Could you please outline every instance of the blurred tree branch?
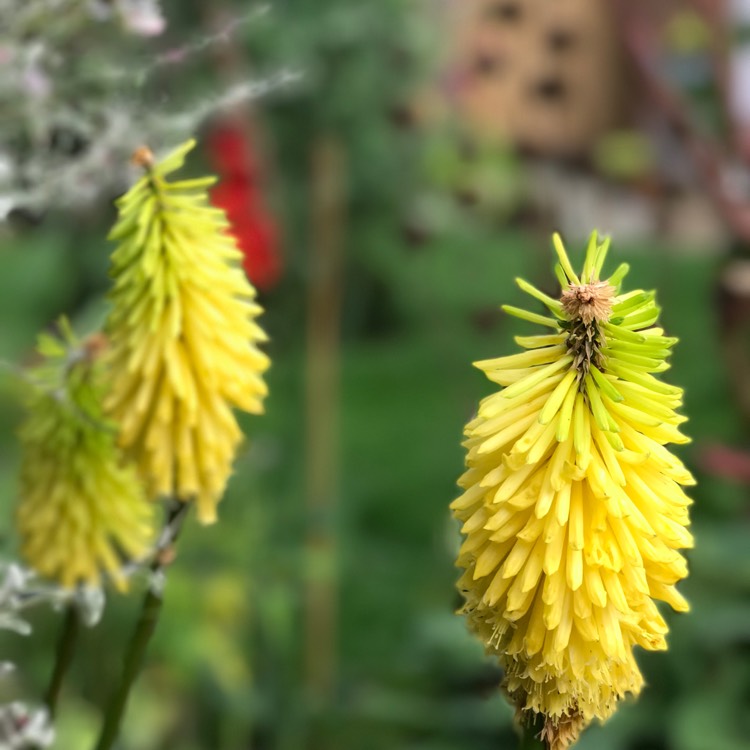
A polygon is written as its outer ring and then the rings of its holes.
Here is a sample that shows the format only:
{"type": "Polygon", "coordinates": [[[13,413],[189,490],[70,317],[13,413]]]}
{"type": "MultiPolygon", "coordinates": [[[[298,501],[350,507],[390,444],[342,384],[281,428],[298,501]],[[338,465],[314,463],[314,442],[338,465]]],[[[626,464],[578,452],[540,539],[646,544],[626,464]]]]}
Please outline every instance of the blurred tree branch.
{"type": "MultiPolygon", "coordinates": [[[[665,80],[659,65],[659,42],[644,13],[627,0],[616,0],[615,6],[618,13],[623,42],[628,58],[636,71],[649,99],[680,141],[706,191],[746,254],[750,244],[750,197],[731,179],[730,168],[736,164],[748,169],[747,160],[741,151],[723,148],[715,137],[701,130],[695,122],[685,97],[665,80]]],[[[750,354],[747,340],[750,321],[746,315],[730,324],[725,308],[729,305],[738,306],[724,278],[719,278],[721,330],[727,372],[733,388],[738,406],[746,422],[750,425],[750,354]]],[[[726,26],[726,5],[705,0],[694,0],[696,7],[709,18],[714,26],[726,26]]],[[[719,62],[715,64],[716,84],[720,89],[725,108],[728,108],[726,65],[719,62]]],[[[724,273],[732,273],[730,265],[724,273]]],[[[728,35],[723,35],[725,43],[728,35]]],[[[728,114],[725,121],[730,122],[728,114]]]]}

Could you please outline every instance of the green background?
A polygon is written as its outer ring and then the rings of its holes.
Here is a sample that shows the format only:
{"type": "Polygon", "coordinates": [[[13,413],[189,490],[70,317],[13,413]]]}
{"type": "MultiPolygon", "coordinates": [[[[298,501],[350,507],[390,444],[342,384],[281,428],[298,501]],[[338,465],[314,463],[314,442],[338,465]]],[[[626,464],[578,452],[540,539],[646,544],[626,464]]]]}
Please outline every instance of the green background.
{"type": "MultiPolygon", "coordinates": [[[[301,86],[262,101],[255,113],[273,151],[273,181],[267,195],[283,234],[286,269],[281,284],[261,296],[272,359],[266,415],[241,420],[248,436],[215,526],[200,529],[191,517],[168,582],[163,617],[127,716],[121,750],[298,750],[486,750],[516,747],[511,712],[497,690],[501,675],[454,614],[458,530],[448,511],[462,467],[461,432],[479,400],[493,389],[470,362],[513,352],[512,335],[532,332],[533,326],[501,315],[498,305],[523,303],[515,276],[553,288],[546,219],[524,220],[525,163],[506,149],[481,154],[478,164],[495,175],[493,205],[465,208],[452,195],[466,171],[449,132],[401,126],[393,114],[429,69],[435,46],[426,28],[397,1],[373,3],[278,1],[269,19],[239,35],[258,70],[283,64],[306,71],[301,86]],[[340,334],[339,418],[331,414],[338,442],[338,467],[327,513],[311,514],[306,501],[306,405],[308,296],[315,270],[311,233],[311,155],[322,139],[333,139],[343,154],[347,184],[340,334]],[[330,694],[308,686],[304,667],[310,651],[304,593],[311,578],[333,595],[335,631],[334,687],[330,694]],[[311,529],[329,539],[331,558],[310,552],[311,529]],[[418,205],[439,220],[423,238],[418,205]]],[[[633,266],[625,287],[657,288],[667,334],[680,337],[667,379],[685,388],[686,431],[695,441],[679,451],[698,479],[693,513],[696,548],[688,553],[692,573],[681,588],[693,606],[690,615],[670,616],[669,652],[638,655],[648,685],[638,702],[626,701],[606,727],[589,729],[578,745],[582,750],[740,750],[750,748],[750,520],[747,488],[702,471],[702,450],[716,443],[744,448],[749,434],[732,395],[719,324],[715,289],[726,251],[714,248],[688,254],[664,238],[629,245],[614,239],[609,268],[624,260],[633,266]]],[[[81,218],[50,209],[41,223],[5,232],[0,241],[0,357],[29,362],[36,333],[66,311],[83,334],[101,321],[109,246],[103,239],[114,215],[104,196],[100,207],[81,218]]],[[[133,623],[142,585],[129,598],[111,593],[102,624],[82,635],[78,655],[61,703],[58,748],[90,748],[133,623]]],[[[2,634],[0,655],[20,663],[20,677],[3,688],[36,701],[45,688],[60,615],[40,610],[31,615],[36,632],[28,638],[2,634]]],[[[13,434],[19,415],[11,388],[0,404],[0,479],[4,552],[15,551],[12,522],[18,454],[13,434]]],[[[201,31],[199,6],[166,4],[172,41],[201,31]]],[[[195,94],[216,89],[210,73],[197,68],[185,74],[195,94]]],[[[571,241],[571,255],[580,260],[583,248],[571,241]]]]}

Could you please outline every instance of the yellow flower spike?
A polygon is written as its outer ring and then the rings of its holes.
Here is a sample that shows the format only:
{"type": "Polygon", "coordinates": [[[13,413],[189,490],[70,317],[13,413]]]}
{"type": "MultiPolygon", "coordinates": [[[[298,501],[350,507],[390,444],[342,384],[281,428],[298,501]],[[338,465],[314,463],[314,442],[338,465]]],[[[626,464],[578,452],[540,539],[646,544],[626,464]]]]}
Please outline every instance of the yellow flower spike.
{"type": "Polygon", "coordinates": [[[262,312],[240,264],[241,255],[228,231],[224,212],[210,206],[206,189],[214,177],[170,182],[166,176],[180,168],[196,141],[188,141],[156,165],[148,149],[139,149],[132,159],[147,172],[117,203],[120,216],[109,237],[120,243],[112,255],[112,307],[105,329],[111,344],[109,362],[112,384],[106,410],[122,426],[121,444],[135,460],[152,498],[169,496],[196,502],[199,521],[210,524],[216,520],[216,506],[223,494],[242,435],[232,411],[233,407],[259,414],[267,391],[262,375],[270,363],[256,345],[267,338],[254,319],[262,312]]]}
{"type": "Polygon", "coordinates": [[[619,292],[628,265],[622,264],[609,279],[599,279],[610,242],[592,234],[580,277],[575,273],[559,234],[552,238],[558,261],[554,270],[562,286],[559,300],[552,299],[521,279],[518,286],[547,307],[553,317],[505,306],[510,315],[554,329],[542,335],[515,338],[523,353],[474,363],[503,389],[482,401],[477,416],[465,427],[466,471],[459,483],[465,492],[451,505],[465,538],[456,564],[465,571],[458,584],[466,600],[462,613],[505,671],[504,687],[525,724],[544,727],[540,736],[551,750],[567,749],[593,719],[606,720],[626,693],[638,694],[644,682],[632,653],[635,645],[651,650],[665,649],[667,628],[653,601],[661,599],[680,612],[689,607],[674,585],[688,573],[680,549],[692,547],[687,510],[690,501],[679,486],[694,484],[691,474],[664,445],[688,441],[677,428],[686,419],[676,413],[683,391],[659,380],[675,341],[656,326],[659,310],[650,291],[619,292]]]}
{"type": "Polygon", "coordinates": [[[20,484],[20,503],[16,513],[22,555],[40,575],[57,581],[67,589],[79,584],[99,586],[103,577],[110,577],[120,590],[127,586],[122,564],[141,559],[149,553],[153,535],[153,505],[148,502],[135,469],[125,465],[116,438],[116,426],[105,419],[102,405],[104,381],[100,355],[104,339],[98,335],[82,343],[76,341],[67,323],[63,320],[60,327],[63,338],[41,335],[38,349],[46,361],[30,373],[26,403],[26,416],[19,433],[23,451],[20,484]]]}

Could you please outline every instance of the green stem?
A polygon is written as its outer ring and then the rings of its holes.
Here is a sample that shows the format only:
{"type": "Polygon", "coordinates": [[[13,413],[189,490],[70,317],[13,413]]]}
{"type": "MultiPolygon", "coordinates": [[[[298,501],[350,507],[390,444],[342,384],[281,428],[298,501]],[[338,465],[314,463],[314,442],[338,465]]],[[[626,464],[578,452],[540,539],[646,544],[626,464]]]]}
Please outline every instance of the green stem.
{"type": "Polygon", "coordinates": [[[522,736],[520,741],[519,750],[548,750],[548,745],[542,740],[538,738],[542,728],[537,722],[528,724],[524,724],[520,727],[522,736]]]}
{"type": "MultiPolygon", "coordinates": [[[[117,688],[108,705],[97,745],[95,750],[111,750],[118,736],[130,693],[141,670],[148,645],[156,628],[162,607],[163,600],[161,590],[163,583],[159,587],[151,585],[145,595],[138,620],[124,658],[123,671],[117,688]]],[[[186,502],[174,501],[178,503],[170,510],[166,526],[172,528],[172,535],[166,546],[172,546],[177,541],[188,506],[186,502]]],[[[152,575],[163,575],[167,564],[161,558],[158,552],[151,566],[152,575]]]]}
{"type": "Polygon", "coordinates": [[[44,699],[51,718],[54,718],[63,682],[73,660],[80,627],[79,616],[75,604],[71,602],[67,606],[62,628],[57,645],[55,662],[52,675],[44,699]]]}
{"type": "Polygon", "coordinates": [[[139,619],[125,657],[123,672],[117,689],[109,704],[96,750],[109,750],[113,745],[119,734],[121,721],[125,711],[130,692],[141,669],[148,644],[155,630],[161,609],[162,601],[161,595],[155,593],[150,587],[144,599],[139,619]]]}

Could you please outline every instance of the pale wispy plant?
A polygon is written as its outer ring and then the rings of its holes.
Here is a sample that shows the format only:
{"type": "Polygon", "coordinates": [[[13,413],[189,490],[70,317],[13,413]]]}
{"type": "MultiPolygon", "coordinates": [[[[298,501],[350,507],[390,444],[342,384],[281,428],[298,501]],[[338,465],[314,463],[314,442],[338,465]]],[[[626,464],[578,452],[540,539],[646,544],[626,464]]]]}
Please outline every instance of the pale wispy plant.
{"type": "Polygon", "coordinates": [[[0,222],[16,209],[37,213],[50,208],[80,209],[99,201],[103,196],[120,190],[133,179],[126,158],[143,139],[159,147],[195,132],[206,119],[293,83],[300,75],[283,69],[206,91],[187,84],[188,67],[252,23],[260,22],[269,10],[268,4],[254,3],[219,29],[168,48],[156,38],[169,22],[156,0],[70,0],[27,3],[17,0],[0,0],[3,36],[0,46],[0,118],[4,122],[0,142],[0,222]],[[167,103],[154,106],[148,89],[152,79],[168,69],[174,93],[167,103]]]}

